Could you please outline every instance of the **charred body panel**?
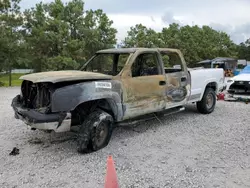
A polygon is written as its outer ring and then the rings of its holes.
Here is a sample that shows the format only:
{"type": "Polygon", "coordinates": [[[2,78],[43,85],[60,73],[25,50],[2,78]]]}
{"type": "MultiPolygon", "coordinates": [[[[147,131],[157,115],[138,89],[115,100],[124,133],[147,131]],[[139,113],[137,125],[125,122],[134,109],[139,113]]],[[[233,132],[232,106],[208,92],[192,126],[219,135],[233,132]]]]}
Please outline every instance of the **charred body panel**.
{"type": "Polygon", "coordinates": [[[167,73],[166,75],[166,79],[168,83],[166,90],[166,94],[165,94],[167,98],[167,102],[181,102],[187,99],[189,92],[188,94],[189,87],[190,89],[190,84],[187,79],[183,81],[181,79],[183,75],[186,75],[182,72],[176,72],[174,73],[167,73]]]}
{"type": "Polygon", "coordinates": [[[185,61],[181,61],[183,69],[173,73],[167,74],[165,73],[160,51],[161,52],[167,52],[176,54],[181,55],[178,50],[168,49],[160,49],[156,48],[146,49],[143,48],[136,50],[128,63],[124,68],[122,75],[123,96],[124,106],[125,106],[124,113],[124,120],[135,117],[141,115],[147,114],[160,111],[176,105],[178,106],[180,103],[184,103],[188,96],[188,89],[190,89],[190,84],[187,88],[187,80],[182,81],[183,76],[187,77],[187,71],[185,67],[185,61]],[[155,57],[154,66],[152,63],[151,65],[154,70],[152,73],[152,69],[142,72],[147,74],[133,76],[132,71],[134,63],[137,63],[137,58],[144,54],[153,54],[155,57]]]}
{"type": "Polygon", "coordinates": [[[165,89],[165,85],[161,86],[159,86],[160,81],[164,81],[164,76],[162,75],[158,75],[156,76],[152,76],[138,77],[134,78],[128,77],[127,78],[122,80],[123,86],[123,94],[124,108],[125,106],[124,113],[124,119],[126,119],[138,116],[144,114],[146,114],[165,109],[165,100],[164,95],[165,89]]]}
{"type": "Polygon", "coordinates": [[[45,113],[50,113],[51,111],[52,94],[58,89],[69,85],[73,85],[82,82],[80,81],[76,81],[57,83],[51,83],[47,82],[43,83],[34,83],[30,81],[24,80],[22,83],[21,87],[20,100],[21,103],[24,108],[35,109],[40,112],[45,113]]]}
{"type": "Polygon", "coordinates": [[[97,80],[99,81],[75,82],[66,82],[54,84],[50,83],[37,83],[35,84],[29,81],[23,81],[21,89],[21,95],[16,96],[12,105],[15,111],[17,112],[17,107],[22,108],[22,116],[29,118],[29,122],[37,123],[35,122],[40,121],[48,122],[50,119],[50,114],[53,120],[58,120],[57,115],[52,115],[54,114],[72,112],[77,106],[82,104],[82,103],[101,99],[105,99],[108,103],[111,108],[114,115],[115,120],[120,121],[122,118],[123,114],[121,96],[122,91],[120,82],[115,80],[97,80]],[[44,117],[42,119],[39,117],[44,117]]]}
{"type": "Polygon", "coordinates": [[[123,119],[126,120],[140,115],[147,114],[157,111],[159,111],[165,108],[165,103],[164,94],[166,85],[166,77],[165,79],[162,63],[160,59],[160,55],[157,49],[148,49],[140,48],[135,51],[129,62],[125,66],[122,73],[121,80],[123,88],[124,115],[123,119]],[[145,59],[147,55],[151,56],[152,63],[150,69],[149,67],[145,70],[143,67],[143,63],[145,63],[145,59]],[[153,72],[151,68],[155,69],[153,72]]]}
{"type": "Polygon", "coordinates": [[[171,99],[171,101],[175,102],[179,102],[183,101],[186,97],[187,95],[187,91],[186,87],[183,87],[179,88],[174,88],[166,91],[168,92],[166,94],[169,99],[171,99]]]}
{"type": "Polygon", "coordinates": [[[113,80],[101,80],[97,81],[92,81],[80,83],[74,85],[70,85],[62,88],[57,89],[52,95],[51,101],[52,99],[51,108],[52,112],[68,111],[72,111],[73,110],[79,105],[85,102],[101,99],[106,99],[112,109],[113,112],[117,121],[121,120],[123,115],[121,96],[122,91],[121,88],[121,84],[119,81],[113,80]]]}
{"type": "Polygon", "coordinates": [[[13,107],[15,114],[15,118],[23,120],[29,126],[34,129],[47,130],[53,130],[56,132],[65,132],[70,130],[71,122],[71,114],[66,112],[54,113],[47,114],[45,113],[40,112],[36,109],[32,109],[24,107],[23,102],[20,95],[17,95],[12,101],[11,107],[12,106],[13,107]]]}

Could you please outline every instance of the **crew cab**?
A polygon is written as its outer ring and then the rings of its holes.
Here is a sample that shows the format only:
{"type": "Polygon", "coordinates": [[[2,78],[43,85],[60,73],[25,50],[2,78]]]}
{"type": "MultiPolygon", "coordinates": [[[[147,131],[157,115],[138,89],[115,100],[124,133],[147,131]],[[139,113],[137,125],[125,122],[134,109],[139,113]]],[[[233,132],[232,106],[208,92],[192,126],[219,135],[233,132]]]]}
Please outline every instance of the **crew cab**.
{"type": "Polygon", "coordinates": [[[224,74],[223,69],[188,69],[181,51],[177,49],[161,48],[122,48],[120,49],[107,49],[98,51],[78,70],[54,71],[35,73],[21,76],[22,82],[20,94],[13,99],[12,104],[15,113],[15,117],[22,120],[34,130],[36,129],[56,132],[77,131],[77,141],[78,151],[81,153],[96,151],[106,146],[110,140],[113,128],[119,125],[125,125],[150,118],[156,115],[167,114],[184,110],[187,103],[196,103],[198,111],[203,114],[209,114],[214,111],[216,103],[216,95],[224,86],[224,74]]]}

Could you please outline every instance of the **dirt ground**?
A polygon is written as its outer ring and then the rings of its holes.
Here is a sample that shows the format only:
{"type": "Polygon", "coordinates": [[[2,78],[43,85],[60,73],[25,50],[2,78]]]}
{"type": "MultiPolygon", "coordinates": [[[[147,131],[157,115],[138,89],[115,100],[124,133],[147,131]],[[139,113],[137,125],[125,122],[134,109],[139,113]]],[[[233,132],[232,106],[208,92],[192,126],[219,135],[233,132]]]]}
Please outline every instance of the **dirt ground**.
{"type": "Polygon", "coordinates": [[[158,120],[147,121],[133,128],[119,128],[115,129],[110,143],[106,148],[94,153],[83,155],[77,153],[73,135],[68,133],[52,134],[31,130],[23,123],[15,118],[10,104],[13,97],[19,92],[19,88],[0,88],[0,188],[25,187],[48,187],[69,188],[73,187],[96,188],[103,188],[106,169],[106,162],[108,155],[112,155],[115,161],[120,188],[131,188],[138,187],[142,188],[185,187],[200,188],[205,187],[250,188],[250,182],[250,104],[231,102],[218,101],[215,111],[209,115],[202,115],[197,112],[194,105],[188,105],[186,111],[162,118],[158,120]],[[9,155],[14,146],[19,149],[19,155],[13,156],[9,155]]]}

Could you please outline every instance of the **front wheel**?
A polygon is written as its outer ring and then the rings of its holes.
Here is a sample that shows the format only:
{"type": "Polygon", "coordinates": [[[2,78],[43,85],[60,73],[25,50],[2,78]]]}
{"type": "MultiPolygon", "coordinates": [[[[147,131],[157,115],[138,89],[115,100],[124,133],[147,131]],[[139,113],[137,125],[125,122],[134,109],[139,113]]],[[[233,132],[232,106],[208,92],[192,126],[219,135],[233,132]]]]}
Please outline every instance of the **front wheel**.
{"type": "Polygon", "coordinates": [[[205,114],[209,114],[214,111],[214,110],[216,103],[216,96],[215,91],[211,88],[206,88],[206,89],[203,96],[201,101],[197,102],[197,109],[200,113],[205,114]]]}
{"type": "Polygon", "coordinates": [[[103,148],[108,145],[109,142],[112,134],[113,126],[113,117],[109,114],[102,110],[98,109],[97,109],[88,116],[85,120],[81,126],[79,131],[77,140],[78,144],[78,152],[81,153],[87,153],[99,150],[103,148]]]}

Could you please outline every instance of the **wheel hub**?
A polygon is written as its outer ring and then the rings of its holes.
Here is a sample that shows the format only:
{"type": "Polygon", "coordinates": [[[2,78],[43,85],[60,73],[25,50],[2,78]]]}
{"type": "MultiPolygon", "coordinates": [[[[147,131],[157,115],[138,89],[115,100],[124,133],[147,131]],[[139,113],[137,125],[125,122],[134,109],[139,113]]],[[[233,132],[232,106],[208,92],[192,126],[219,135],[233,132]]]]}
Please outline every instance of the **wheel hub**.
{"type": "Polygon", "coordinates": [[[99,136],[102,137],[103,137],[104,133],[103,129],[102,131],[101,129],[99,136]]]}
{"type": "Polygon", "coordinates": [[[213,105],[213,101],[214,103],[212,94],[208,94],[207,97],[206,102],[207,108],[211,108],[213,105]]]}
{"type": "Polygon", "coordinates": [[[108,134],[108,127],[106,126],[109,126],[105,123],[101,123],[98,127],[96,131],[96,135],[97,139],[96,140],[96,144],[97,146],[101,146],[105,141],[108,134]]]}

